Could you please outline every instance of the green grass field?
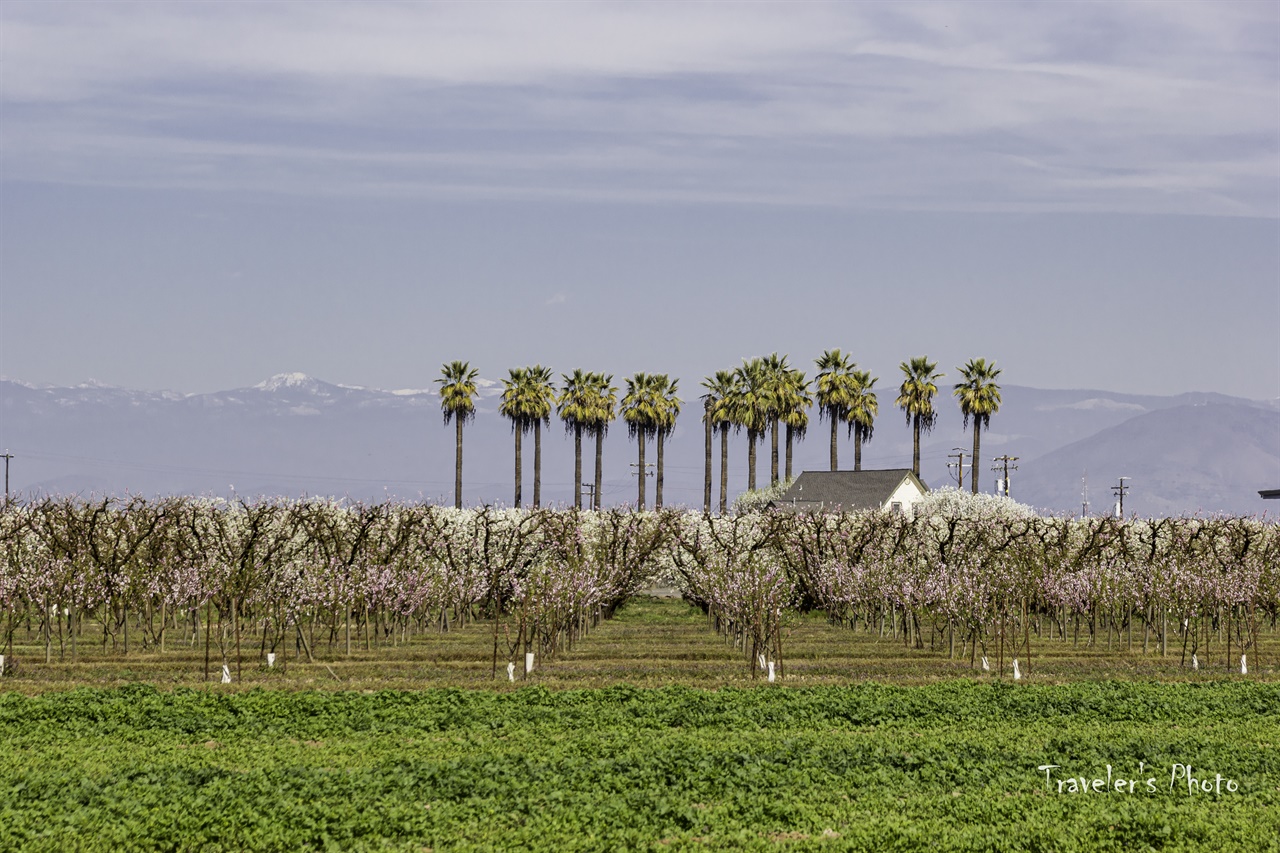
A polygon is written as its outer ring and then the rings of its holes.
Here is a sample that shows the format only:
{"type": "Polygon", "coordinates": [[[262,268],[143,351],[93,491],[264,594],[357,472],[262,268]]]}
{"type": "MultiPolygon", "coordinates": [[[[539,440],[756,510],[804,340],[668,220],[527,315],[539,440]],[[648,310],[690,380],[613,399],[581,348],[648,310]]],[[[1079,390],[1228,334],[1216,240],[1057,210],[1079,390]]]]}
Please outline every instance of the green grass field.
{"type": "Polygon", "coordinates": [[[2,697],[0,727],[7,754],[0,794],[0,847],[17,850],[474,849],[604,850],[627,849],[1098,850],[1274,850],[1280,842],[1280,690],[1275,684],[1151,684],[1114,682],[1022,687],[949,682],[913,687],[870,685],[792,689],[609,688],[586,690],[316,692],[252,691],[224,695],[184,689],[165,693],[146,687],[2,697]],[[1133,779],[1136,789],[1065,793],[1037,767],[1058,764],[1053,778],[1133,779]],[[1177,768],[1189,765],[1195,778],[1227,779],[1222,790],[1189,792],[1177,768]]]}
{"type": "Polygon", "coordinates": [[[1034,644],[1026,680],[993,679],[939,648],[919,650],[805,617],[792,624],[783,683],[764,685],[696,612],[679,601],[641,598],[555,660],[540,662],[528,682],[491,681],[492,625],[477,623],[394,650],[316,649],[317,662],[267,668],[245,659],[239,684],[203,683],[203,648],[184,647],[121,659],[88,650],[80,663],[45,663],[20,645],[18,670],[5,676],[0,695],[0,849],[29,850],[621,850],[1280,850],[1280,684],[1267,657],[1246,676],[1228,672],[1221,654],[1196,673],[1116,639],[1111,651],[1047,639],[1034,644]],[[1185,768],[1212,790],[1188,789],[1185,768]]]}

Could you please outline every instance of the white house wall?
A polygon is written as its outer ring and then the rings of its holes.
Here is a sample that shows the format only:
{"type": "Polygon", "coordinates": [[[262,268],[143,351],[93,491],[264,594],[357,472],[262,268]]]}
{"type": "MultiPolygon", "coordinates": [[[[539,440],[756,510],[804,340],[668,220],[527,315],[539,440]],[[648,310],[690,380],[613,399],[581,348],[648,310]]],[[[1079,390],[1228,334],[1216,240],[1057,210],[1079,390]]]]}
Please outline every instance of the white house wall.
{"type": "Polygon", "coordinates": [[[914,516],[914,505],[923,499],[924,494],[909,477],[905,477],[882,507],[886,510],[891,509],[893,504],[901,502],[904,514],[914,516]]]}

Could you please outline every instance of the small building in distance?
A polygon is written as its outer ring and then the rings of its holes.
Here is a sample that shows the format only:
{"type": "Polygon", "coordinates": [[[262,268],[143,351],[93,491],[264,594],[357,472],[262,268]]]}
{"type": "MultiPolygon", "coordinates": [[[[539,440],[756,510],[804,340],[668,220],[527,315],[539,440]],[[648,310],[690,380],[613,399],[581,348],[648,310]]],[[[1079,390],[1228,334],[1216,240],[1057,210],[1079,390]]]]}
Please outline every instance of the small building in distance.
{"type": "Polygon", "coordinates": [[[854,471],[803,471],[781,498],[771,504],[774,508],[797,512],[881,509],[913,515],[913,506],[927,494],[929,488],[909,469],[886,469],[854,471]]]}

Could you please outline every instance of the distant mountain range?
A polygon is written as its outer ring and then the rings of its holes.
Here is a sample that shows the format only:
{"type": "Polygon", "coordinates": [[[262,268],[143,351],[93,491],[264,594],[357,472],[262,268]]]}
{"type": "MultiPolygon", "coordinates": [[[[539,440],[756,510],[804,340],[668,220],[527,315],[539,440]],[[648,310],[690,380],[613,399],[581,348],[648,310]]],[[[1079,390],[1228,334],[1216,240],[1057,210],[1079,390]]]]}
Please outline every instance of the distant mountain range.
{"type": "MultiPolygon", "coordinates": [[[[205,394],[136,391],[89,383],[70,388],[36,386],[0,379],[0,448],[11,451],[10,488],[21,493],[332,495],[362,499],[452,500],[454,433],[443,424],[434,390],[383,390],[336,385],[300,374],[280,374],[251,387],[205,394]]],[[[1018,456],[1011,478],[1013,498],[1052,512],[1080,512],[1086,487],[1093,513],[1110,511],[1117,477],[1130,477],[1125,512],[1150,515],[1223,512],[1276,515],[1280,507],[1259,498],[1260,489],[1280,488],[1280,403],[1198,393],[1164,397],[1004,386],[1003,405],[982,437],[981,490],[993,490],[992,456],[1018,456]]],[[[495,412],[499,383],[482,379],[477,416],[465,432],[464,493],[467,504],[510,503],[514,488],[511,426],[495,412]]],[[[667,505],[702,506],[704,455],[699,402],[688,402],[667,448],[665,495],[667,505]]],[[[972,440],[952,399],[938,396],[939,421],[922,446],[922,476],[934,488],[949,481],[948,456],[963,450],[967,470],[972,440]]],[[[863,454],[864,468],[909,467],[912,436],[888,392],[881,392],[881,414],[863,454]]],[[[636,446],[621,423],[614,425],[605,443],[605,504],[634,503],[636,446]]],[[[543,502],[572,502],[573,447],[556,420],[543,429],[543,502]]],[[[793,471],[828,469],[829,427],[814,414],[808,437],[797,444],[793,471]]],[[[740,434],[730,438],[730,497],[746,489],[746,438],[740,434]]],[[[526,440],[524,496],[532,497],[532,436],[526,440]]],[[[840,430],[840,467],[852,467],[853,445],[840,430]]],[[[769,481],[768,441],[759,449],[758,482],[769,481]]],[[[584,447],[584,480],[590,480],[592,452],[584,447]]]]}

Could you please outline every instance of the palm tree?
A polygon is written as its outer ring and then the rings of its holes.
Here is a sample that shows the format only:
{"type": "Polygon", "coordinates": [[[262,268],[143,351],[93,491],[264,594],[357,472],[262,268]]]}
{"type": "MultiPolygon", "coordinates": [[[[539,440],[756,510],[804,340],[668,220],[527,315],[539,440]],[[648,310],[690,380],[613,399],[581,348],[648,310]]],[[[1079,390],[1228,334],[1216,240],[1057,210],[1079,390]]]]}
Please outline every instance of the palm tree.
{"type": "Polygon", "coordinates": [[[973,451],[971,469],[972,494],[977,494],[980,446],[980,433],[983,427],[989,426],[990,417],[998,411],[1001,401],[1000,388],[995,381],[1002,372],[993,361],[989,364],[983,359],[970,360],[962,367],[958,368],[964,381],[955,385],[953,394],[958,399],[966,428],[971,417],[973,421],[973,451]]]}
{"type": "Polygon", "coordinates": [[[830,471],[837,471],[838,464],[837,425],[846,421],[852,404],[854,383],[851,374],[856,366],[850,357],[835,349],[823,353],[815,362],[819,372],[816,377],[816,399],[820,416],[828,419],[831,424],[830,449],[830,471]]]}
{"type": "Polygon", "coordinates": [[[785,460],[785,479],[790,482],[792,475],[793,440],[803,440],[807,432],[809,421],[808,409],[813,403],[809,390],[808,382],[803,372],[797,369],[787,371],[785,382],[782,387],[781,403],[782,421],[786,427],[785,460]]]}
{"type": "MultiPolygon", "coordinates": [[[[714,427],[711,415],[716,401],[713,395],[709,392],[700,396],[703,403],[703,414],[702,421],[704,425],[705,435],[704,449],[705,453],[704,480],[704,514],[710,514],[713,484],[713,439],[714,427]]],[[[704,379],[702,386],[709,387],[710,379],[704,379]]]]}
{"type": "MultiPolygon", "coordinates": [[[[705,380],[701,385],[709,392],[703,397],[706,407],[704,418],[708,426],[718,428],[720,432],[720,490],[719,513],[724,514],[727,510],[728,442],[729,428],[734,425],[733,414],[734,399],[737,393],[736,384],[736,376],[733,371],[721,370],[705,380]]],[[[708,451],[708,481],[710,474],[710,451],[708,451]]]]}
{"type": "Polygon", "coordinates": [[[609,423],[615,419],[617,403],[617,388],[611,385],[613,376],[593,372],[590,376],[590,391],[592,400],[590,430],[595,439],[595,460],[593,501],[594,509],[599,510],[601,506],[602,472],[602,452],[603,438],[607,432],[609,423]]]}
{"type": "Polygon", "coordinates": [[[783,413],[783,398],[787,381],[787,376],[791,369],[787,362],[786,354],[780,357],[776,352],[762,359],[765,378],[762,401],[764,408],[765,418],[771,432],[771,454],[770,485],[776,485],[779,481],[779,426],[783,413]]]}
{"type": "Polygon", "coordinates": [[[678,380],[670,380],[666,374],[654,376],[653,392],[655,396],[655,403],[659,416],[656,432],[656,448],[655,509],[661,509],[663,505],[664,461],[664,440],[673,432],[682,401],[676,396],[678,380]]]}
{"type": "Polygon", "coordinates": [[[524,390],[527,383],[526,369],[522,368],[509,369],[509,377],[503,381],[503,390],[499,407],[499,414],[511,420],[515,440],[514,487],[514,506],[519,509],[522,505],[522,435],[532,427],[525,413],[524,398],[524,390]]]}
{"type": "Polygon", "coordinates": [[[937,365],[923,357],[915,357],[909,362],[900,363],[900,369],[904,376],[895,405],[903,409],[907,422],[913,428],[913,474],[920,477],[920,436],[922,431],[929,432],[936,421],[936,412],[931,401],[937,392],[936,381],[945,375],[934,372],[937,365]]]}
{"type": "Polygon", "coordinates": [[[557,400],[558,414],[565,426],[566,432],[573,433],[575,458],[574,469],[574,509],[582,509],[582,437],[584,432],[590,429],[595,417],[595,408],[596,398],[592,383],[594,374],[586,373],[580,369],[575,369],[572,375],[562,374],[562,390],[557,400]]]}
{"type": "Polygon", "coordinates": [[[846,417],[854,439],[854,471],[861,471],[861,451],[863,442],[871,440],[873,433],[875,418],[878,414],[878,402],[876,394],[871,390],[878,379],[870,375],[870,371],[852,370],[853,386],[849,409],[846,417]]]}
{"type": "Polygon", "coordinates": [[[452,420],[456,425],[455,480],[455,508],[462,508],[463,432],[464,422],[475,417],[474,399],[477,394],[476,379],[479,371],[471,368],[468,362],[454,361],[443,366],[441,371],[442,377],[434,381],[440,386],[441,407],[445,425],[452,420]]]}
{"type": "Polygon", "coordinates": [[[535,509],[540,508],[541,486],[541,428],[544,423],[549,425],[550,417],[556,397],[555,389],[552,381],[554,372],[549,368],[538,365],[526,369],[527,386],[524,395],[527,414],[533,426],[535,444],[534,459],[534,482],[533,505],[535,509]]]}
{"type": "Polygon", "coordinates": [[[645,504],[646,482],[645,444],[650,436],[656,434],[664,416],[657,388],[659,377],[665,389],[666,377],[641,373],[625,379],[627,390],[621,402],[621,415],[628,425],[628,436],[638,438],[638,497],[637,508],[643,510],[645,504]]]}
{"type": "Polygon", "coordinates": [[[748,441],[748,490],[756,490],[756,441],[766,432],[768,421],[768,406],[766,392],[767,379],[763,359],[755,358],[745,362],[734,371],[736,380],[731,408],[735,429],[746,429],[748,441]]]}

